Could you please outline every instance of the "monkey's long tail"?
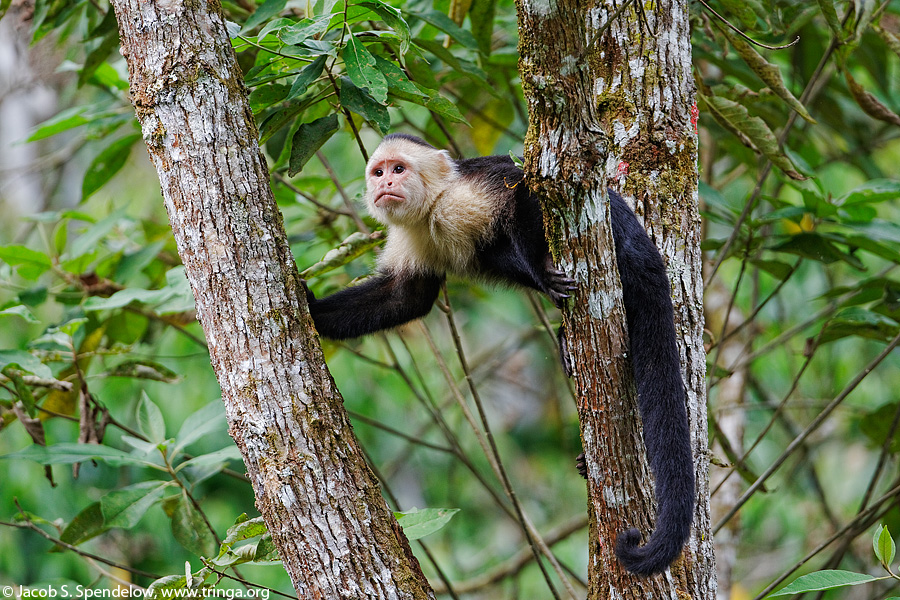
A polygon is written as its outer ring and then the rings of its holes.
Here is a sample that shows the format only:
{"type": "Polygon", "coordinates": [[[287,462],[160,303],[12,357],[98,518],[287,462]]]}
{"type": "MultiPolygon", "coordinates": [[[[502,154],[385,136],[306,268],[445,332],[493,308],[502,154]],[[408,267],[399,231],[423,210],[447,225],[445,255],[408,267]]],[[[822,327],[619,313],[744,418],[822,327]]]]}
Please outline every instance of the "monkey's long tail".
{"type": "Polygon", "coordinates": [[[679,354],[677,349],[669,284],[664,265],[658,251],[621,197],[611,191],[613,229],[629,333],[632,360],[643,427],[643,435],[650,465],[655,478],[657,507],[656,527],[644,546],[639,546],[642,536],[636,528],[619,533],[615,552],[622,564],[631,572],[645,576],[663,571],[677,558],[689,536],[694,507],[695,479],[679,354]]]}

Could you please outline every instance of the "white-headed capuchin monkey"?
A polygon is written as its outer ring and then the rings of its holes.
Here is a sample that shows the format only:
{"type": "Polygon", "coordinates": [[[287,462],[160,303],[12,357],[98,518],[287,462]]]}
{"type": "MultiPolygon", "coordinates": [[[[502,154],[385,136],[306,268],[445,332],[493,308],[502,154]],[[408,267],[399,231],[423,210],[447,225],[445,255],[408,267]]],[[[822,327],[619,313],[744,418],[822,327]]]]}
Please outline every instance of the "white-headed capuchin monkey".
{"type": "MultiPolygon", "coordinates": [[[[559,307],[575,288],[575,281],[553,266],[545,237],[540,201],[522,182],[523,173],[508,156],[495,156],[456,160],[416,136],[392,133],[383,139],[366,166],[366,201],[371,215],[388,227],[387,241],[378,262],[378,272],[361,283],[319,300],[307,290],[310,310],[319,334],[332,339],[352,338],[397,326],[429,313],[447,273],[516,284],[544,292],[559,307]]],[[[646,448],[656,484],[657,513],[656,528],[643,547],[638,529],[629,529],[619,534],[615,552],[627,570],[643,576],[663,571],[678,557],[689,535],[694,505],[694,472],[679,355],[677,349],[669,284],[662,258],[629,207],[617,193],[609,189],[613,235],[630,340],[631,355],[646,448]]]]}

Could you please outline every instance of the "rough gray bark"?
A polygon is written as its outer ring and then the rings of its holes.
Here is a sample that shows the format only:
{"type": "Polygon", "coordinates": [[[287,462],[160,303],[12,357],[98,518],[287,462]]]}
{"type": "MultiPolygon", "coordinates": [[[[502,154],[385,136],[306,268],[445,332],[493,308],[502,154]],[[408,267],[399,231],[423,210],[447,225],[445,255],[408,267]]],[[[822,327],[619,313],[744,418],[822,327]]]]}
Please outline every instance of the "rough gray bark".
{"type": "Polygon", "coordinates": [[[306,306],[305,296],[268,181],[266,165],[257,145],[258,136],[218,2],[114,0],[124,55],[128,61],[132,99],[151,156],[157,168],[173,231],[192,287],[225,404],[231,434],[242,453],[259,507],[300,598],[432,598],[431,591],[356,443],[339,394],[325,366],[306,306]]]}
{"type": "Polygon", "coordinates": [[[560,265],[575,276],[580,286],[565,317],[568,343],[576,363],[574,372],[584,448],[588,458],[591,521],[588,598],[714,598],[715,574],[709,519],[701,260],[696,171],[697,140],[687,1],[669,0],[655,4],[591,1],[538,2],[518,0],[521,70],[532,123],[526,143],[526,170],[531,184],[544,199],[550,241],[560,265]],[[648,533],[653,523],[652,477],[646,462],[626,352],[627,333],[612,244],[605,190],[607,185],[618,188],[632,204],[667,262],[688,396],[688,407],[697,476],[698,500],[692,538],[682,559],[665,575],[641,580],[621,570],[613,551],[617,533],[633,525],[648,533]]]}

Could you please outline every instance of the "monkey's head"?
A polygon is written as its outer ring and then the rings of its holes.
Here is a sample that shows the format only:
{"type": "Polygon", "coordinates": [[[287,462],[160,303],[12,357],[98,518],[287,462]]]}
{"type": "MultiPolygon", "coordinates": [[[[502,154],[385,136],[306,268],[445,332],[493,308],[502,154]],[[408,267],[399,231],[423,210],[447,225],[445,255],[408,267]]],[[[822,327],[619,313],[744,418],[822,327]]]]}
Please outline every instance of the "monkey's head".
{"type": "Polygon", "coordinates": [[[404,134],[391,134],[384,138],[366,165],[366,201],[370,214],[382,224],[411,225],[427,222],[435,200],[445,188],[453,177],[455,169],[452,159],[446,151],[437,149],[418,137],[404,134]]]}

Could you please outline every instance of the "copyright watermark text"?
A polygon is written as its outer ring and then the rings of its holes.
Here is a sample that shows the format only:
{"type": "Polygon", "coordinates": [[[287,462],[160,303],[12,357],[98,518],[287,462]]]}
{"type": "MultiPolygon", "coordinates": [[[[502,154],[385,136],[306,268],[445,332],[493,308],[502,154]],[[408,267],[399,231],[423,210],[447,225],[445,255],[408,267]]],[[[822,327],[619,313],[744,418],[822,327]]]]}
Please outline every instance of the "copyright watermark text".
{"type": "Polygon", "coordinates": [[[63,584],[56,586],[29,586],[7,585],[0,587],[0,598],[19,600],[31,599],[42,600],[89,600],[105,598],[119,600],[155,598],[175,599],[184,598],[201,598],[233,600],[269,599],[269,589],[224,589],[212,588],[190,589],[149,590],[136,586],[120,586],[113,588],[94,588],[71,584],[63,584]]]}

